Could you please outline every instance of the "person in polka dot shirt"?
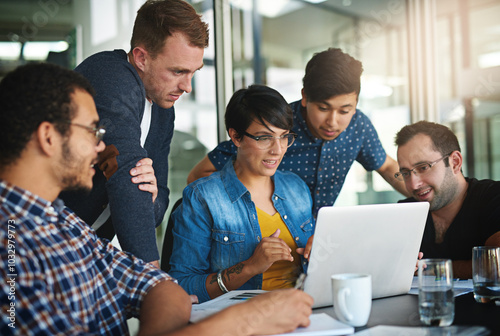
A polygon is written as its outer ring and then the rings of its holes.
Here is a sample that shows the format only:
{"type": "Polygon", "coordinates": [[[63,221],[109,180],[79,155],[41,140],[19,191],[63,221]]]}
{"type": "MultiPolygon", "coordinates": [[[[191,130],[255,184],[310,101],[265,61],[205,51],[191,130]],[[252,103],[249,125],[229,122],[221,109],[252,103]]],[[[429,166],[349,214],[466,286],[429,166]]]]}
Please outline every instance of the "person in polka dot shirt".
{"type": "MultiPolygon", "coordinates": [[[[408,194],[403,183],[393,177],[399,168],[396,161],[386,154],[374,126],[366,115],[356,108],[360,90],[360,77],[363,70],[361,62],[338,49],[331,48],[314,55],[307,64],[303,80],[302,99],[290,104],[294,112],[294,125],[292,130],[299,136],[286,153],[279,167],[280,170],[294,172],[304,180],[310,189],[313,200],[313,212],[315,216],[319,208],[334,204],[341,190],[348,172],[356,159],[367,171],[375,170],[398,191],[407,196],[408,194]]],[[[236,152],[236,148],[230,140],[221,143],[194,167],[188,177],[188,183],[221,169],[224,165],[236,152]]]]}

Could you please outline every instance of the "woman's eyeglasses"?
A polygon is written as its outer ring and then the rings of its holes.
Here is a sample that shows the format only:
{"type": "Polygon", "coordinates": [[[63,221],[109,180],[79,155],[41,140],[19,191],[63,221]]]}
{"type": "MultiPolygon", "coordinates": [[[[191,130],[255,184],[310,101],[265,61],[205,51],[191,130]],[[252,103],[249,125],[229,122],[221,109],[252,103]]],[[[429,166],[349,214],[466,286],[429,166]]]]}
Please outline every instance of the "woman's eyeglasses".
{"type": "Polygon", "coordinates": [[[293,133],[289,133],[282,136],[277,137],[269,135],[255,136],[250,134],[246,132],[243,132],[243,136],[244,135],[256,141],[259,148],[262,149],[270,149],[274,145],[275,141],[278,141],[281,147],[290,147],[293,143],[298,134],[293,133]]]}

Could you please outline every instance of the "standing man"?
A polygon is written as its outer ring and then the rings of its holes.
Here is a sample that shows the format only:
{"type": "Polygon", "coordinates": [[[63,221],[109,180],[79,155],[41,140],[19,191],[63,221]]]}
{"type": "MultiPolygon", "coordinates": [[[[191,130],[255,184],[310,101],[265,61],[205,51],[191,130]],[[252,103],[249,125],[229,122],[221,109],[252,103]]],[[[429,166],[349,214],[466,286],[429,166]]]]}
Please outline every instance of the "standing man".
{"type": "Polygon", "coordinates": [[[132,35],[130,53],[120,50],[101,52],[87,58],[75,70],[85,76],[96,90],[95,100],[100,119],[107,129],[105,140],[107,147],[100,155],[99,169],[94,178],[94,187],[88,195],[74,193],[61,195],[67,205],[88,223],[92,223],[99,236],[111,239],[116,233],[122,249],[158,266],[159,256],[156,241],[155,229],[161,222],[168,205],[169,191],[167,187],[168,159],[174,127],[174,104],[184,92],[192,92],[191,80],[195,72],[202,68],[204,50],[208,45],[208,28],[191,5],[182,0],[168,0],[154,1],[148,0],[138,11],[132,35]]]}
{"type": "Polygon", "coordinates": [[[431,203],[420,251],[427,258],[446,258],[453,260],[453,273],[455,277],[469,279],[472,275],[472,247],[487,245],[500,247],[500,182],[463,177],[462,168],[463,160],[458,141],[454,133],[446,126],[425,121],[421,121],[404,127],[397,133],[395,142],[398,147],[397,156],[400,169],[395,177],[403,181],[412,197],[402,201],[407,202],[425,201],[431,203]]]}
{"type": "MultiPolygon", "coordinates": [[[[361,63],[339,49],[331,49],[315,54],[307,64],[303,80],[302,99],[291,104],[294,114],[294,125],[292,131],[298,135],[296,141],[288,150],[279,166],[279,170],[295,172],[308,184],[313,200],[313,212],[315,216],[320,207],[334,204],[344,183],[347,173],[355,160],[362,164],[367,171],[375,170],[400,193],[407,193],[402,183],[393,178],[398,168],[396,161],[387,155],[371,122],[366,115],[356,108],[360,91],[360,77],[363,70],[361,63]]],[[[195,166],[188,177],[188,183],[222,168],[227,160],[236,153],[236,148],[230,140],[220,144],[195,166]]]]}
{"type": "Polygon", "coordinates": [[[92,96],[93,89],[85,78],[73,71],[51,64],[42,63],[23,66],[8,74],[0,83],[0,189],[0,279],[5,280],[0,287],[0,335],[128,335],[127,318],[139,317],[140,325],[139,335],[256,335],[290,332],[299,326],[308,326],[313,300],[308,294],[296,289],[277,290],[229,308],[198,323],[187,326],[191,312],[191,301],[186,292],[167,274],[134,256],[114,248],[109,242],[99,239],[91,228],[57,198],[61,190],[76,189],[90,190],[98,155],[105,147],[102,137],[106,131],[99,124],[99,119],[92,96]]]}

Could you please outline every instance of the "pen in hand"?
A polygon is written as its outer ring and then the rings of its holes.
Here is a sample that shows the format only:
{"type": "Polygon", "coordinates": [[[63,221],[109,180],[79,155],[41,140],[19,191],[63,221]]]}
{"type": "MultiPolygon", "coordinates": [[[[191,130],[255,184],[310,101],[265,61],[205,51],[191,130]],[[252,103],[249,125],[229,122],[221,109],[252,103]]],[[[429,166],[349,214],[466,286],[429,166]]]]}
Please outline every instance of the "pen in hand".
{"type": "Polygon", "coordinates": [[[296,289],[303,290],[304,286],[304,282],[306,277],[306,275],[305,273],[301,273],[297,279],[296,283],[294,287],[296,289]]]}

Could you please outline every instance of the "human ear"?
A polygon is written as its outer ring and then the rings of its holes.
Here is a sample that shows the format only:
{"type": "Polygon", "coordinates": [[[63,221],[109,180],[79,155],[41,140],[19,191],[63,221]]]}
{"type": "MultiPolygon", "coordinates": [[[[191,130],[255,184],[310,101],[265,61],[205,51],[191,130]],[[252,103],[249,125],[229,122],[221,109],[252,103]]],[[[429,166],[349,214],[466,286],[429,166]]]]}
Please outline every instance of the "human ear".
{"type": "Polygon", "coordinates": [[[302,88],[301,92],[302,100],[301,98],[301,103],[302,107],[306,107],[307,99],[306,95],[304,91],[304,88],[302,88]]]}
{"type": "Polygon", "coordinates": [[[236,147],[240,147],[241,140],[236,130],[232,128],[229,128],[228,132],[230,137],[232,141],[236,147]]]}
{"type": "Polygon", "coordinates": [[[463,162],[463,158],[461,152],[457,150],[453,152],[452,152],[449,157],[449,163],[454,173],[460,173],[461,171],[462,166],[463,162]]]}
{"type": "Polygon", "coordinates": [[[146,50],[144,48],[140,47],[135,47],[132,51],[134,62],[137,68],[141,70],[143,72],[145,71],[146,63],[146,59],[148,54],[146,50]]]}
{"type": "Polygon", "coordinates": [[[54,124],[45,121],[40,124],[38,128],[35,132],[35,137],[39,145],[41,152],[50,157],[54,156],[56,152],[60,149],[61,138],[61,134],[55,128],[54,124]]]}

